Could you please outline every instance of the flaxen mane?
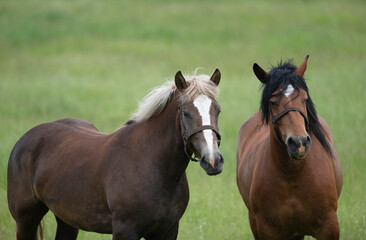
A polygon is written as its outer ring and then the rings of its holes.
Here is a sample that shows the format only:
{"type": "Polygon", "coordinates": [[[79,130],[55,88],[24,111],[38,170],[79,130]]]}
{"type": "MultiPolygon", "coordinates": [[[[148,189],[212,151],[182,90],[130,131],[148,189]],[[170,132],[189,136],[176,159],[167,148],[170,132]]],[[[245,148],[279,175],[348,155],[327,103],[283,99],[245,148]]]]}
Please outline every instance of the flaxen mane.
{"type": "MultiPolygon", "coordinates": [[[[171,80],[159,87],[154,88],[151,92],[149,92],[139,104],[137,111],[133,113],[131,119],[126,123],[139,122],[148,119],[153,116],[158,115],[166,106],[171,99],[174,94],[178,91],[175,85],[174,80],[171,80]]],[[[193,101],[198,95],[203,94],[208,96],[214,99],[218,96],[219,90],[215,84],[211,81],[208,75],[195,75],[191,76],[186,76],[185,78],[188,86],[183,92],[179,92],[179,100],[181,104],[186,102],[193,101]]]]}

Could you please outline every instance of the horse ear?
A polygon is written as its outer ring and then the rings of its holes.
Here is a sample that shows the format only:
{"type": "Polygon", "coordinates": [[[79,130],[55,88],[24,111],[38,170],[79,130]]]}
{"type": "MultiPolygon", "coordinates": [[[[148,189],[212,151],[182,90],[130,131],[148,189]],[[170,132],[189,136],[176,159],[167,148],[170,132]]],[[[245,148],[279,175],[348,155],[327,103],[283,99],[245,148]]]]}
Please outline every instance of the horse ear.
{"type": "Polygon", "coordinates": [[[210,79],[212,81],[217,85],[215,86],[218,86],[220,82],[221,77],[221,73],[220,73],[219,69],[216,69],[212,75],[210,79]]]}
{"type": "Polygon", "coordinates": [[[181,72],[182,71],[178,71],[175,76],[175,83],[178,90],[181,91],[187,88],[187,84],[185,79],[181,72]]]}
{"type": "Polygon", "coordinates": [[[266,77],[268,73],[264,70],[256,63],[254,63],[253,66],[253,70],[258,79],[263,83],[266,84],[268,80],[266,77]]]}
{"type": "Polygon", "coordinates": [[[308,54],[305,59],[298,67],[295,71],[296,74],[302,77],[304,77],[304,73],[305,73],[307,67],[307,63],[309,56],[308,54]]]}

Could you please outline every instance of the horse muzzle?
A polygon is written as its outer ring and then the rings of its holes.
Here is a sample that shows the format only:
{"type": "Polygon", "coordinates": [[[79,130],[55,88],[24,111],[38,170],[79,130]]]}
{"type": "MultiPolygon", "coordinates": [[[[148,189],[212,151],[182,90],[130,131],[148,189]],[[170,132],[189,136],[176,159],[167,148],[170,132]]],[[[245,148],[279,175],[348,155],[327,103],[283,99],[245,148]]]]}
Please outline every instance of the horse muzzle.
{"type": "Polygon", "coordinates": [[[205,154],[201,155],[200,164],[201,167],[205,170],[208,175],[216,175],[222,172],[223,162],[224,164],[224,159],[220,152],[215,152],[217,153],[209,154],[205,154]]]}
{"type": "Polygon", "coordinates": [[[307,153],[308,149],[310,146],[312,141],[309,135],[304,135],[306,136],[291,136],[286,139],[286,145],[288,153],[291,159],[298,160],[302,160],[306,158],[307,153]]]}

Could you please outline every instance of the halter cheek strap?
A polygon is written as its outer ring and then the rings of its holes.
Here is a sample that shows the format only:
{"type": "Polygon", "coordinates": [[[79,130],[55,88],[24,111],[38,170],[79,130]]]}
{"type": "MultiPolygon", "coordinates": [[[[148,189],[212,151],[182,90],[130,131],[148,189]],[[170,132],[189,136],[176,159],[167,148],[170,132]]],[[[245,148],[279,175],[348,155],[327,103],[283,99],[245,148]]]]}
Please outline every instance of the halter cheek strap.
{"type": "Polygon", "coordinates": [[[191,160],[196,162],[200,161],[200,160],[194,157],[194,158],[190,155],[188,154],[187,149],[187,145],[189,138],[195,134],[204,130],[212,130],[216,134],[218,142],[219,147],[220,146],[221,138],[221,134],[220,136],[219,130],[214,127],[210,125],[204,125],[197,128],[191,131],[186,130],[185,127],[183,120],[183,112],[181,109],[181,105],[179,105],[179,114],[181,130],[182,135],[183,139],[184,147],[184,151],[187,157],[191,160]]]}

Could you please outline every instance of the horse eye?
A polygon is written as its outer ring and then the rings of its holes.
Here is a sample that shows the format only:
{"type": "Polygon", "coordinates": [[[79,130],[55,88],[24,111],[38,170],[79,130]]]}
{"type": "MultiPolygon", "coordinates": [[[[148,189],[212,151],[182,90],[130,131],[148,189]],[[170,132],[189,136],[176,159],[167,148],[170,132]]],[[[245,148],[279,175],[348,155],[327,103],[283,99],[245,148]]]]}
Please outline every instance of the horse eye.
{"type": "Polygon", "coordinates": [[[274,107],[278,106],[278,104],[276,102],[270,101],[270,105],[274,107]]]}
{"type": "Polygon", "coordinates": [[[188,118],[191,118],[190,114],[187,112],[183,112],[184,116],[188,118]]]}

